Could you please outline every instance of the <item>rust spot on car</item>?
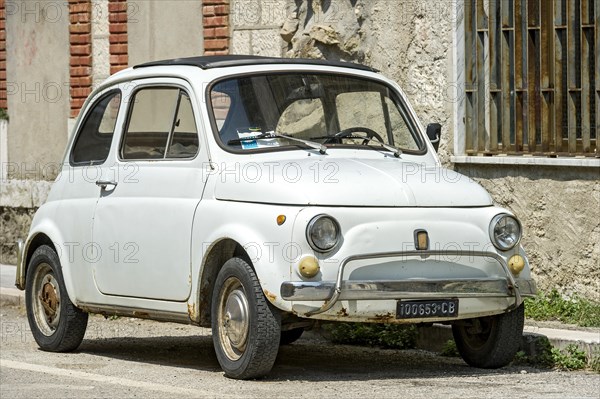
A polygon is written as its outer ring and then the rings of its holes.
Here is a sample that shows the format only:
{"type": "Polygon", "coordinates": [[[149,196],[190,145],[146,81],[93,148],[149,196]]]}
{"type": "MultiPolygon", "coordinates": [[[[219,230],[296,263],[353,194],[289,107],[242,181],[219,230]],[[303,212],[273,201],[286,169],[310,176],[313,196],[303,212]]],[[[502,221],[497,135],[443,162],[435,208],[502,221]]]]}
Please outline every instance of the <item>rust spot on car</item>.
{"type": "Polygon", "coordinates": [[[370,321],[381,322],[388,322],[391,320],[395,320],[395,318],[396,318],[394,314],[390,312],[383,314],[376,314],[375,317],[371,318],[369,318],[370,321]]]}
{"type": "Polygon", "coordinates": [[[348,313],[346,308],[342,307],[337,313],[338,316],[344,317],[348,317],[348,313]]]}
{"type": "Polygon", "coordinates": [[[269,291],[265,289],[263,292],[264,292],[264,294],[270,302],[274,302],[277,298],[276,295],[275,295],[269,291]]]}
{"type": "Polygon", "coordinates": [[[195,320],[196,316],[196,308],[194,303],[190,304],[189,303],[187,304],[188,314],[190,318],[190,319],[195,320]]]}
{"type": "Polygon", "coordinates": [[[149,313],[145,312],[135,311],[133,312],[133,316],[140,318],[148,318],[150,317],[149,313]]]}

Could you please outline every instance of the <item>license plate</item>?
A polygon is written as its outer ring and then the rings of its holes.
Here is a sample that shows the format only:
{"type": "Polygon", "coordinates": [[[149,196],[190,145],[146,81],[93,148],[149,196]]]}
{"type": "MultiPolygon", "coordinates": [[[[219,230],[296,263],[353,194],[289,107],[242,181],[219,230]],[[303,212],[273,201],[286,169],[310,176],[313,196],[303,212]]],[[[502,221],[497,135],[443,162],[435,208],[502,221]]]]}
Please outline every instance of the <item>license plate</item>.
{"type": "Polygon", "coordinates": [[[397,319],[420,318],[454,317],[458,317],[458,299],[447,299],[449,300],[401,301],[397,301],[397,319]]]}

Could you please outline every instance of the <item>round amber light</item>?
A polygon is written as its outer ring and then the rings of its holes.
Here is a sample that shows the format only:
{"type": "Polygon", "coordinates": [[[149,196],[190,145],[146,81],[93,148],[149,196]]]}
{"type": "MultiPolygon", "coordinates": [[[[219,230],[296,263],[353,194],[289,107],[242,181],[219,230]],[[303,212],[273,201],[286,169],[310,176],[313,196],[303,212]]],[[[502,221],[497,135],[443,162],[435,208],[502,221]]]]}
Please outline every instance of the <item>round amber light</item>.
{"type": "Polygon", "coordinates": [[[277,216],[277,224],[280,226],[284,224],[286,220],[286,216],[284,215],[281,215],[277,216]]]}

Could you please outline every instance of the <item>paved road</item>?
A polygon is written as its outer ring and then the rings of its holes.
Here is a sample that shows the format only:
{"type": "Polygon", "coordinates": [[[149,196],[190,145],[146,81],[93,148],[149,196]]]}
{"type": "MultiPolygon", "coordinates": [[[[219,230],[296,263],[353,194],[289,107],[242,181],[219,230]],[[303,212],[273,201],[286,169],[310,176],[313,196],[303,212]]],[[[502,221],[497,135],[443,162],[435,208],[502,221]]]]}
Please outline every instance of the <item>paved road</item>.
{"type": "Polygon", "coordinates": [[[46,353],[39,350],[29,332],[25,315],[21,309],[5,307],[0,310],[1,341],[0,352],[0,398],[77,398],[100,397],[122,398],[207,397],[254,397],[265,398],[294,397],[357,398],[361,397],[452,398],[596,398],[600,397],[600,375],[583,372],[546,371],[520,367],[509,367],[501,370],[489,371],[470,368],[459,359],[441,357],[433,353],[421,351],[398,351],[333,345],[314,335],[282,349],[270,378],[258,381],[235,381],[223,377],[215,357],[209,330],[195,327],[122,318],[110,321],[98,316],[91,317],[86,337],[78,352],[69,354],[46,353]]]}

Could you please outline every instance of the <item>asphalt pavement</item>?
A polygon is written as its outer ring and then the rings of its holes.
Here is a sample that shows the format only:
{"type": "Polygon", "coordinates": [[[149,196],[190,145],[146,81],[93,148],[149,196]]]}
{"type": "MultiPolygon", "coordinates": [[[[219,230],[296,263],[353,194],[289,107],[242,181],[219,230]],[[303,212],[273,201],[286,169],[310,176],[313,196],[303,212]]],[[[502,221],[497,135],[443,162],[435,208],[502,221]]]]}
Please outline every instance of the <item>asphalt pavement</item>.
{"type": "Polygon", "coordinates": [[[4,305],[0,311],[1,340],[0,345],[0,397],[20,399],[39,398],[249,398],[405,398],[418,399],[447,398],[474,399],[491,398],[541,398],[556,399],[600,397],[600,375],[585,371],[569,372],[536,369],[526,366],[510,366],[496,370],[470,368],[459,358],[442,357],[437,353],[420,350],[397,350],[335,345],[310,332],[293,344],[281,348],[272,372],[267,378],[254,381],[238,381],[225,378],[216,359],[209,329],[191,326],[126,318],[106,319],[97,315],[91,315],[85,338],[78,350],[72,353],[52,353],[40,351],[32,337],[22,308],[4,305]]]}

